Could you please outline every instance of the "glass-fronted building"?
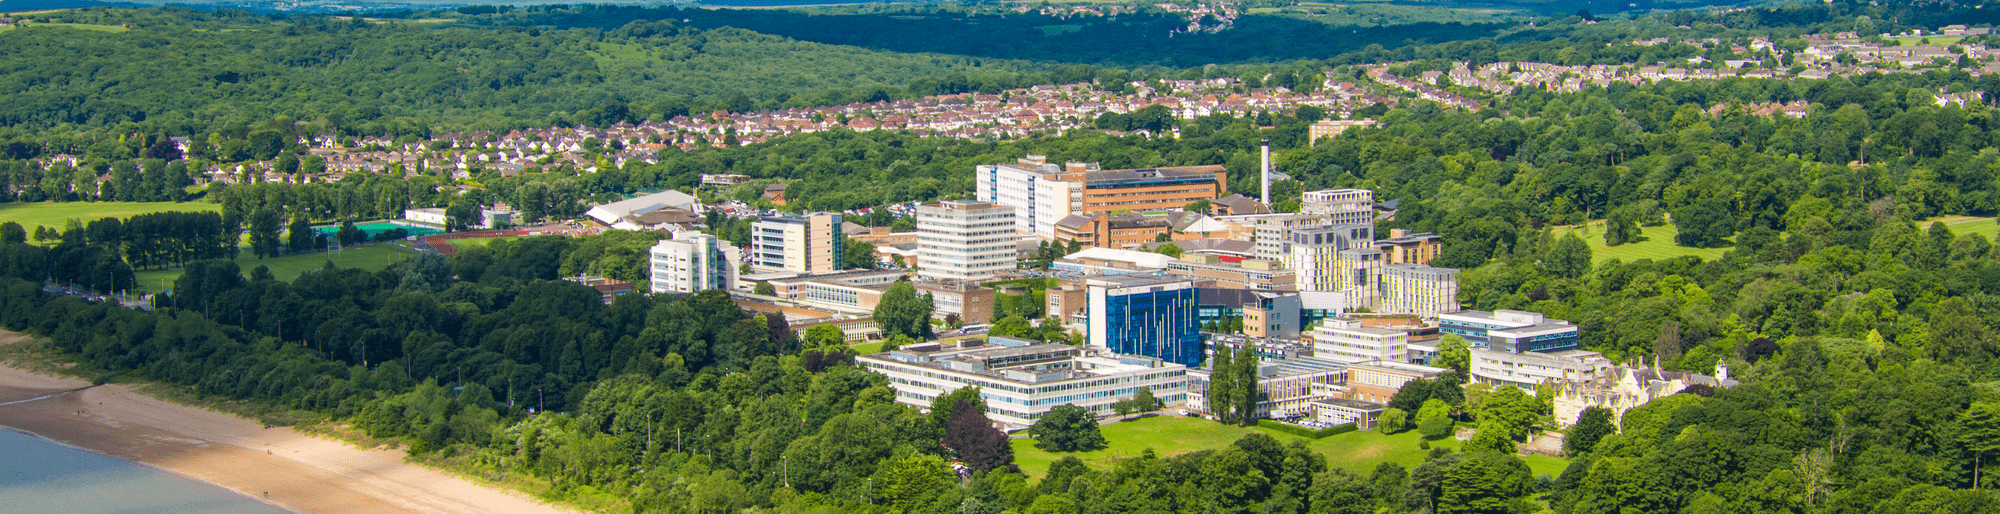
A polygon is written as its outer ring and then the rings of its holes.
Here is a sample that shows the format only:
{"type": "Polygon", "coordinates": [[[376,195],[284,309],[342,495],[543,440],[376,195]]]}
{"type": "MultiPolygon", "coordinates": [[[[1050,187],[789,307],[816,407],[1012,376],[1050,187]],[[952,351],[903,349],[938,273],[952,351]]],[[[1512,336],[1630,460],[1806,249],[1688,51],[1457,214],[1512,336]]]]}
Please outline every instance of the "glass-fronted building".
{"type": "Polygon", "coordinates": [[[1116,353],[1152,357],[1191,367],[1198,366],[1203,359],[1199,323],[1197,289],[1192,280],[1177,277],[1124,275],[1093,277],[1086,280],[1089,306],[1088,323],[1090,344],[1107,348],[1116,353]]]}

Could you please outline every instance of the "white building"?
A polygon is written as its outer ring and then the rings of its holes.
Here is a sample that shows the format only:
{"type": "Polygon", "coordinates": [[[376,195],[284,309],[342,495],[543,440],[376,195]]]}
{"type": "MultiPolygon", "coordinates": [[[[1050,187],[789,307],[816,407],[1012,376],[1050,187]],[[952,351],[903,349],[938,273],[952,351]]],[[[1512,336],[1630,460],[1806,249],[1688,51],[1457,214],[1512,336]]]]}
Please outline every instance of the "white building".
{"type": "Polygon", "coordinates": [[[1362,326],[1362,321],[1336,318],[1328,318],[1311,332],[1314,356],[1350,364],[1374,361],[1395,362],[1408,362],[1408,335],[1407,331],[1362,326]]]}
{"type": "Polygon", "coordinates": [[[1253,238],[1255,258],[1284,262],[1289,267],[1296,267],[1291,262],[1291,245],[1294,240],[1293,231],[1327,226],[1327,219],[1322,216],[1299,214],[1267,215],[1248,216],[1240,218],[1231,217],[1254,227],[1253,238]]]}
{"type": "Polygon", "coordinates": [[[1498,386],[1511,386],[1533,391],[1536,385],[1545,382],[1561,380],[1565,377],[1596,375],[1613,364],[1599,353],[1581,350],[1569,350],[1553,352],[1531,352],[1513,353],[1485,348],[1472,348],[1470,352],[1472,381],[1498,386]]]}
{"type": "Polygon", "coordinates": [[[586,211],[586,215],[606,225],[611,225],[630,215],[643,214],[664,208],[676,208],[699,214],[705,212],[705,207],[698,198],[682,192],[669,190],[628,199],[594,206],[586,211]]]}
{"type": "Polygon", "coordinates": [[[778,216],[766,217],[752,223],[750,264],[753,270],[761,272],[782,271],[813,274],[839,272],[844,252],[844,242],[841,231],[842,215],[835,213],[820,213],[794,216],[778,216]]]}
{"type": "Polygon", "coordinates": [[[890,352],[860,356],[855,359],[864,368],[887,376],[898,403],[927,408],[936,397],[967,387],[977,387],[987,403],[987,417],[1015,429],[1028,427],[1057,405],[1077,405],[1100,417],[1114,415],[1113,405],[1147,388],[1171,410],[1185,403],[1189,391],[1186,367],[1152,358],[1119,355],[1061,344],[1042,344],[1011,338],[993,337],[983,344],[977,340],[962,340],[951,343],[973,345],[945,347],[936,342],[912,345],[890,352]]]}
{"type": "Polygon", "coordinates": [[[733,290],[737,286],[739,252],[736,247],[711,235],[688,231],[676,232],[671,239],[662,241],[651,248],[649,273],[652,293],[692,293],[712,289],[733,290]]]}
{"type": "Polygon", "coordinates": [[[428,225],[434,225],[440,227],[446,226],[448,222],[448,216],[445,208],[419,208],[415,209],[406,209],[403,213],[403,218],[408,221],[428,225]]]}
{"type": "Polygon", "coordinates": [[[1017,263],[1016,242],[1021,237],[1016,234],[1014,208],[995,203],[976,201],[947,201],[942,203],[918,206],[915,227],[918,234],[918,276],[926,279],[975,281],[991,279],[1001,272],[1014,269],[1017,263]]]}
{"type": "Polygon", "coordinates": [[[1364,189],[1331,189],[1302,193],[1301,213],[1326,216],[1332,224],[1340,225],[1353,224],[1361,224],[1372,225],[1375,219],[1373,191],[1364,189]]]}
{"type": "Polygon", "coordinates": [[[1428,318],[1435,318],[1444,313],[1459,311],[1457,277],[1460,270],[1422,265],[1399,264],[1384,267],[1380,278],[1382,294],[1379,312],[1415,314],[1428,318]]]}

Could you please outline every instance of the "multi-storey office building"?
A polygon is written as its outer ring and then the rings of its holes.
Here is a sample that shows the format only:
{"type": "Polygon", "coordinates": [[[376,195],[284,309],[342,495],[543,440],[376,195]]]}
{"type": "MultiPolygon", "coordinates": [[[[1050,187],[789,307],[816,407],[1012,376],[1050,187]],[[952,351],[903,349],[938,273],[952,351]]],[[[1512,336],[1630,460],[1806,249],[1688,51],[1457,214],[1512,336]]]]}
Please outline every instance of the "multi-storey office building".
{"type": "Polygon", "coordinates": [[[1385,266],[1380,277],[1382,296],[1379,311],[1385,312],[1414,314],[1429,318],[1435,318],[1445,313],[1459,311],[1457,277],[1460,270],[1449,268],[1441,268],[1423,265],[1398,264],[1385,266]]]}
{"type": "Polygon", "coordinates": [[[1197,200],[1218,198],[1226,188],[1226,173],[1221,165],[1111,170],[1103,170],[1094,163],[1071,162],[1058,165],[1049,163],[1044,156],[1031,155],[1016,162],[978,166],[975,171],[977,199],[1016,208],[1016,229],[1047,239],[1056,238],[1056,223],[1071,215],[1091,217],[1101,213],[1179,208],[1197,200]]]}
{"type": "Polygon", "coordinates": [[[1312,332],[1314,356],[1346,363],[1357,363],[1374,361],[1395,362],[1406,362],[1408,355],[1408,333],[1403,330],[1367,327],[1357,320],[1332,318],[1323,320],[1312,332]]]}
{"type": "Polygon", "coordinates": [[[1373,196],[1373,191],[1364,189],[1331,189],[1303,193],[1301,201],[1301,213],[1325,216],[1331,225],[1372,225],[1375,219],[1375,202],[1373,196]]]}
{"type": "Polygon", "coordinates": [[[752,269],[759,272],[785,271],[803,273],[829,273],[839,271],[843,253],[842,222],[841,215],[836,213],[821,213],[807,215],[766,217],[752,223],[751,232],[752,243],[750,261],[752,269]]]}
{"type": "Polygon", "coordinates": [[[1576,349],[1579,344],[1578,328],[1563,320],[1549,319],[1538,313],[1519,311],[1502,310],[1493,312],[1481,311],[1459,311],[1438,315],[1441,333],[1461,336],[1474,347],[1484,347],[1507,353],[1550,352],[1576,349]]]}
{"type": "Polygon", "coordinates": [[[1184,404],[1188,393],[1187,367],[1159,359],[1124,355],[1060,344],[1043,344],[1003,337],[992,337],[984,344],[972,339],[970,346],[945,347],[936,342],[912,345],[890,352],[856,357],[862,367],[886,375],[899,403],[926,408],[937,397],[965,387],[979,387],[989,418],[1015,428],[1026,428],[1057,405],[1077,405],[1101,417],[1115,414],[1112,406],[1146,388],[1170,408],[1184,404]]]}
{"type": "Polygon", "coordinates": [[[1014,209],[997,203],[974,201],[948,201],[917,207],[916,226],[919,256],[918,277],[939,280],[988,280],[1001,272],[1014,269],[1017,262],[1016,242],[1020,237],[1015,233],[1014,209]]]}
{"type": "Polygon", "coordinates": [[[1107,348],[1119,354],[1154,357],[1185,366],[1198,365],[1202,360],[1202,343],[1197,312],[1197,290],[1192,280],[1178,277],[1152,276],[1100,276],[1085,279],[1089,305],[1088,333],[1091,345],[1107,348]]]}
{"type": "Polygon", "coordinates": [[[684,231],[675,233],[671,239],[661,241],[651,249],[649,266],[650,288],[651,293],[692,293],[710,289],[735,290],[738,277],[738,249],[727,242],[699,232],[684,231]]]}

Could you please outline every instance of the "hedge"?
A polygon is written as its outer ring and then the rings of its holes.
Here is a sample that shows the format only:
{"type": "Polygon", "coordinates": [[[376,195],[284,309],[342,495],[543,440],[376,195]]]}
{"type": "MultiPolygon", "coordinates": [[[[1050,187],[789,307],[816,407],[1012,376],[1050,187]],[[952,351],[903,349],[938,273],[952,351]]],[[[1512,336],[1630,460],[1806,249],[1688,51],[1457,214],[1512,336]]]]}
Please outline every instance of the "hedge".
{"type": "Polygon", "coordinates": [[[1257,421],[1259,426],[1277,431],[1310,439],[1317,439],[1349,432],[1357,430],[1356,424],[1352,423],[1338,425],[1324,429],[1316,430],[1266,419],[1257,421]]]}

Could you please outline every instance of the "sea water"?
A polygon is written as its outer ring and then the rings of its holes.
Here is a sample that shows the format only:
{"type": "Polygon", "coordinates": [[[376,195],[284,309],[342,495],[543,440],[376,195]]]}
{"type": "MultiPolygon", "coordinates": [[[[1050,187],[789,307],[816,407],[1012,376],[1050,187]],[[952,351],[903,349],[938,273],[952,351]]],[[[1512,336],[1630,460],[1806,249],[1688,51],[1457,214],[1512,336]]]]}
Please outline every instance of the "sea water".
{"type": "Polygon", "coordinates": [[[0,428],[0,513],[72,513],[76,514],[159,513],[279,514],[286,511],[216,486],[119,459],[63,445],[31,435],[0,428]]]}

